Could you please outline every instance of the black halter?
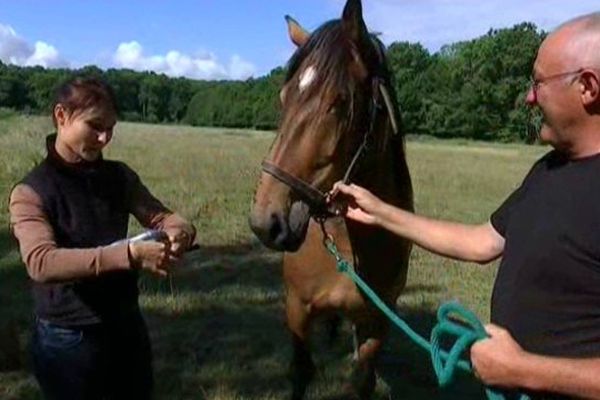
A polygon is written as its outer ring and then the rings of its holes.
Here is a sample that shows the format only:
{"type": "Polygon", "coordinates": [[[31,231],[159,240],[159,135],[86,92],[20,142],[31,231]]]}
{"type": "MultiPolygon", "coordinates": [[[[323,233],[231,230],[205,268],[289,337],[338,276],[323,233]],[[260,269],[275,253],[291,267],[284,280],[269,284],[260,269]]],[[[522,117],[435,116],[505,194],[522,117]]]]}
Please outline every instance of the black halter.
{"type": "MultiPolygon", "coordinates": [[[[325,219],[335,215],[335,208],[328,203],[327,198],[327,194],[316,188],[310,184],[292,175],[269,161],[265,160],[262,163],[262,170],[288,186],[296,192],[309,207],[313,217],[317,219],[325,219]]],[[[370,116],[369,127],[363,137],[362,142],[356,151],[347,168],[342,180],[345,184],[349,183],[358,161],[364,153],[373,134],[380,109],[382,108],[380,100],[380,88],[384,83],[383,79],[377,76],[372,79],[372,99],[370,109],[370,116]]]]}

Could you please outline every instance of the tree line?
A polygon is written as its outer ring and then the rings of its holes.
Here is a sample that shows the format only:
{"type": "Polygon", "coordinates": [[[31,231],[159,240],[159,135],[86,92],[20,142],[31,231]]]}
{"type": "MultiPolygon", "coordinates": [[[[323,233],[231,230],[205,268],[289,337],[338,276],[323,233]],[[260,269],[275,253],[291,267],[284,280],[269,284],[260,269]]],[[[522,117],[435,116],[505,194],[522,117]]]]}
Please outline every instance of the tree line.
{"type": "MultiPolygon", "coordinates": [[[[546,34],[531,23],[521,23],[510,28],[493,29],[479,38],[447,45],[433,55],[419,43],[395,42],[388,47],[388,59],[401,109],[404,131],[410,134],[427,135],[445,138],[461,137],[480,140],[517,141],[525,140],[533,116],[524,103],[536,51],[546,34]]],[[[279,89],[285,77],[285,67],[278,67],[263,77],[241,81],[200,81],[183,78],[172,78],[162,74],[121,69],[102,70],[92,65],[77,70],[65,69],[45,69],[41,67],[21,67],[0,62],[0,107],[10,108],[23,113],[48,113],[56,86],[69,77],[76,75],[95,75],[104,78],[115,90],[122,120],[158,123],[181,123],[195,125],[263,129],[275,129],[278,121],[279,107],[279,89]]]]}

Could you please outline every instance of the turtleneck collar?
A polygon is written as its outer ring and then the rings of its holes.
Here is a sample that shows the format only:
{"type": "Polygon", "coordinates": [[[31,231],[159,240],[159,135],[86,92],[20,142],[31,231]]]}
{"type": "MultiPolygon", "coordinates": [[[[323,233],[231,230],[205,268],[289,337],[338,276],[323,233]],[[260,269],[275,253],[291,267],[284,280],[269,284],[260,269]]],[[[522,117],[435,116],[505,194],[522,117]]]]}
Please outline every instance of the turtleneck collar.
{"type": "Polygon", "coordinates": [[[90,161],[83,160],[74,163],[66,161],[56,150],[56,144],[57,134],[54,133],[47,136],[46,139],[47,159],[53,164],[61,169],[73,172],[89,173],[97,170],[103,163],[102,153],[96,161],[90,161]]]}

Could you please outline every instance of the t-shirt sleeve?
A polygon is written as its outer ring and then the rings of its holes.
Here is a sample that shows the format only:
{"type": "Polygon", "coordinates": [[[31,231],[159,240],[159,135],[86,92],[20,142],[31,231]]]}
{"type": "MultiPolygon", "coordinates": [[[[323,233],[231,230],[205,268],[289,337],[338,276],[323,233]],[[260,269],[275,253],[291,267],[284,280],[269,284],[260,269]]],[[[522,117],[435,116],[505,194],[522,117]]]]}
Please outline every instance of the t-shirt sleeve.
{"type": "Polygon", "coordinates": [[[499,234],[503,237],[505,237],[507,225],[511,215],[511,211],[518,202],[520,197],[523,190],[523,184],[519,188],[509,195],[498,209],[493,212],[490,218],[491,224],[498,234],[499,234]]]}
{"type": "Polygon", "coordinates": [[[513,211],[515,207],[520,201],[527,191],[536,174],[543,166],[548,158],[552,156],[552,153],[546,155],[541,159],[536,162],[528,173],[520,186],[513,192],[507,198],[498,209],[493,212],[490,218],[490,222],[494,229],[503,237],[505,237],[507,228],[513,211]]]}

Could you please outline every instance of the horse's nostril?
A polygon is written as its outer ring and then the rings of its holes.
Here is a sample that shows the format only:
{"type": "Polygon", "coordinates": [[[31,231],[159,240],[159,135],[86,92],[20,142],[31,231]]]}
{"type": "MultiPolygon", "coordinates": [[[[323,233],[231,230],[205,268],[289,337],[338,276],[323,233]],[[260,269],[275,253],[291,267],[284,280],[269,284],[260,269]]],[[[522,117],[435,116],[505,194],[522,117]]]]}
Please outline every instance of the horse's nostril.
{"type": "Polygon", "coordinates": [[[289,234],[289,228],[286,222],[282,216],[276,212],[271,215],[271,222],[269,228],[269,237],[272,242],[277,245],[281,245],[285,243],[289,234]]]}

